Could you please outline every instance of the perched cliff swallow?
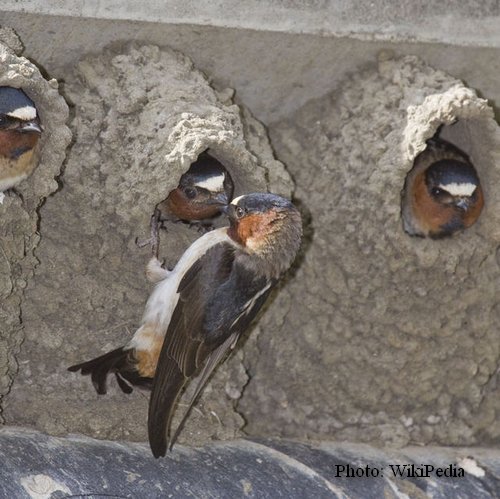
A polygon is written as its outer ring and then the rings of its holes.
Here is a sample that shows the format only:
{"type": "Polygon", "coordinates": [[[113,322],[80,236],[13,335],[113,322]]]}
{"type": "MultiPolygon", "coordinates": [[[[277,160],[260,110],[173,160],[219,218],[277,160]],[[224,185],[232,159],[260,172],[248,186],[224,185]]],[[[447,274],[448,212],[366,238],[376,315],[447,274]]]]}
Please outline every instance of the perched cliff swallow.
{"type": "Polygon", "coordinates": [[[299,249],[303,226],[299,212],[288,200],[273,194],[255,193],[238,197],[225,209],[231,225],[207,233],[195,241],[184,253],[172,271],[164,270],[156,258],[152,258],[148,265],[148,276],[158,283],[147,303],[141,326],[127,345],[95,359],[69,368],[73,372],[80,370],[83,375],[90,374],[97,393],[105,394],[108,373],[115,373],[120,389],[130,394],[133,385],[152,389],[149,407],[148,427],[150,446],[155,457],[164,456],[169,444],[168,432],[174,406],[180,392],[187,381],[203,366],[200,380],[181,423],[170,440],[170,449],[174,443],[192,406],[213,370],[235,344],[240,336],[249,326],[283,273],[290,267],[299,249]]]}
{"type": "Polygon", "coordinates": [[[161,221],[186,222],[192,224],[202,221],[205,226],[210,226],[210,220],[219,214],[223,206],[228,204],[232,198],[234,187],[231,177],[223,165],[205,150],[191,166],[188,171],[181,176],[178,187],[169,193],[168,197],[162,202],[158,206],[162,214],[161,221]]]}
{"type": "Polygon", "coordinates": [[[455,146],[439,138],[434,138],[427,141],[428,146],[415,160],[413,169],[408,174],[402,196],[402,213],[404,230],[411,235],[434,238],[446,237],[471,226],[478,218],[482,210],[484,203],[483,193],[477,173],[466,154],[455,146]]]}
{"type": "Polygon", "coordinates": [[[41,128],[34,103],[26,95],[22,90],[9,87],[0,87],[0,203],[4,197],[3,191],[10,189],[29,176],[36,166],[37,160],[35,151],[41,132],[41,128]]]}

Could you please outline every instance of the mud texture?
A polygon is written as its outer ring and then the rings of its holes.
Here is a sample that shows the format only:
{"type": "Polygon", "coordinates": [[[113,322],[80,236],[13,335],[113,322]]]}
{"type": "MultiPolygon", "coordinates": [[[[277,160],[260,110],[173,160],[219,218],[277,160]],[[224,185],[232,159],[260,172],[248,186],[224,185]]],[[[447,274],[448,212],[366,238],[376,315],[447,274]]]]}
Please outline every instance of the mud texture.
{"type": "Polygon", "coordinates": [[[274,147],[296,181],[296,196],[312,216],[311,238],[295,276],[279,294],[257,327],[263,331],[247,347],[245,358],[251,378],[239,407],[249,422],[247,429],[253,435],[273,435],[370,442],[377,445],[434,444],[457,445],[494,445],[500,441],[500,386],[498,378],[500,345],[498,341],[500,266],[500,133],[491,108],[461,82],[411,56],[396,60],[387,52],[381,55],[377,64],[347,78],[336,92],[309,104],[270,131],[274,147]],[[476,225],[451,239],[437,241],[412,238],[403,232],[400,211],[400,192],[415,157],[425,146],[425,141],[444,123],[443,136],[469,153],[482,181],[487,205],[476,225]]]}
{"type": "Polygon", "coordinates": [[[59,174],[65,155],[65,151],[71,137],[70,131],[65,124],[68,116],[68,108],[64,100],[58,93],[58,83],[54,80],[47,81],[35,65],[21,55],[22,44],[11,29],[0,29],[0,86],[8,86],[22,89],[35,102],[44,130],[38,146],[39,160],[38,167],[30,177],[17,186],[15,192],[9,191],[0,206],[0,422],[3,422],[2,402],[4,397],[9,391],[14,377],[18,369],[16,358],[24,336],[21,319],[22,315],[21,305],[28,285],[37,262],[34,251],[39,242],[38,226],[39,220],[38,209],[47,197],[57,189],[58,185],[55,179],[59,174]]]}
{"type": "MultiPolygon", "coordinates": [[[[65,371],[69,365],[94,357],[126,343],[139,325],[147,297],[152,288],[145,278],[145,266],[150,256],[150,248],[138,249],[135,238],[148,238],[150,217],[156,204],[163,200],[200,153],[208,148],[227,168],[235,181],[235,195],[254,190],[270,190],[290,197],[292,182],[282,164],[274,159],[264,128],[245,110],[233,104],[231,89],[216,94],[203,74],[196,70],[188,58],[177,52],[152,46],[132,46],[110,49],[99,55],[83,60],[66,79],[65,93],[74,106],[71,125],[76,138],[68,156],[60,191],[40,209],[42,238],[37,254],[40,264],[23,306],[26,340],[19,358],[22,367],[7,402],[6,416],[9,423],[32,426],[49,433],[80,432],[101,438],[145,440],[148,395],[137,390],[130,395],[122,394],[112,377],[106,397],[96,395],[89,378],[65,371]]],[[[213,437],[230,438],[237,435],[244,421],[232,407],[249,379],[241,362],[241,353],[237,353],[217,371],[187,423],[180,439],[195,445],[213,437]]],[[[161,235],[160,254],[171,267],[188,245],[200,235],[195,229],[172,223],[161,235]]],[[[186,405],[182,399],[172,425],[177,424],[186,405]]]]}

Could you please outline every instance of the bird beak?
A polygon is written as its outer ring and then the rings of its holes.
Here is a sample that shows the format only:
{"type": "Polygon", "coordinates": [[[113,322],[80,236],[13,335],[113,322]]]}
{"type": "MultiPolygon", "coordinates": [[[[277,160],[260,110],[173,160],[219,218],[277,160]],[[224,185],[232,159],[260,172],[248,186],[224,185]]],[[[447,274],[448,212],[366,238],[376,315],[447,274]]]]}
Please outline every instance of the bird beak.
{"type": "Polygon", "coordinates": [[[470,204],[470,198],[459,198],[455,203],[456,206],[461,210],[465,211],[469,208],[470,204]]]}
{"type": "MultiPolygon", "coordinates": [[[[229,201],[227,194],[224,192],[222,192],[217,194],[210,200],[210,204],[225,206],[228,205],[229,201]]],[[[220,211],[223,211],[222,207],[220,211]]]]}
{"type": "Polygon", "coordinates": [[[32,132],[41,133],[42,129],[39,123],[35,121],[30,121],[28,122],[23,123],[19,126],[21,132],[32,132]]]}

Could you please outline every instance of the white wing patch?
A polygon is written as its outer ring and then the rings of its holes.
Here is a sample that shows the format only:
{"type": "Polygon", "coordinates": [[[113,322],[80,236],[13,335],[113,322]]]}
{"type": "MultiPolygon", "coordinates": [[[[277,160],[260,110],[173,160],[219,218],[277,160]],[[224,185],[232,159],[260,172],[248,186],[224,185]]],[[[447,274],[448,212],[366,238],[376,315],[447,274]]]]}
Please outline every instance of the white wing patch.
{"type": "Polygon", "coordinates": [[[256,301],[270,288],[271,284],[271,282],[270,281],[267,285],[258,292],[249,300],[245,303],[243,312],[235,319],[231,325],[231,328],[235,325],[240,318],[245,315],[248,315],[253,308],[256,301]]]}
{"type": "Polygon", "coordinates": [[[13,111],[9,113],[7,113],[7,117],[8,116],[25,121],[29,121],[34,119],[37,117],[37,113],[36,109],[32,106],[25,106],[16,109],[13,111]]]}
{"type": "Polygon", "coordinates": [[[252,297],[245,305],[246,313],[248,313],[253,307],[253,306],[259,297],[263,295],[270,287],[271,286],[271,282],[269,282],[266,286],[252,297]]]}
{"type": "Polygon", "coordinates": [[[444,190],[453,196],[471,196],[477,188],[477,185],[470,183],[451,183],[444,185],[439,185],[440,189],[444,190]]]}
{"type": "Polygon", "coordinates": [[[225,176],[222,172],[222,174],[215,176],[210,177],[202,181],[193,184],[197,187],[203,188],[211,192],[221,192],[224,188],[224,184],[225,176]]]}

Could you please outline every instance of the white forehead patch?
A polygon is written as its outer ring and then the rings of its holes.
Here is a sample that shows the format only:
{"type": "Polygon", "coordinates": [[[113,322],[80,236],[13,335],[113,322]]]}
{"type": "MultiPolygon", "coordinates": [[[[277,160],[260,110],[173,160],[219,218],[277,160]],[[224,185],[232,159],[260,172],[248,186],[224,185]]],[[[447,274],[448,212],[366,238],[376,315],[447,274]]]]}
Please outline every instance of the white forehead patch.
{"type": "Polygon", "coordinates": [[[240,200],[245,196],[243,195],[239,196],[238,197],[233,199],[231,203],[233,205],[237,205],[239,201],[240,200]]]}
{"type": "Polygon", "coordinates": [[[475,184],[469,183],[452,183],[444,185],[439,185],[439,188],[444,190],[453,196],[470,196],[473,194],[477,187],[475,184]]]}
{"type": "Polygon", "coordinates": [[[223,174],[217,175],[219,176],[210,177],[202,181],[193,184],[197,187],[203,188],[211,192],[216,192],[223,191],[224,187],[224,183],[225,175],[223,174]]]}
{"type": "Polygon", "coordinates": [[[29,121],[35,119],[37,115],[37,113],[36,108],[35,108],[31,106],[23,106],[25,107],[18,108],[13,111],[9,113],[7,113],[7,117],[8,116],[25,121],[29,121]]]}

